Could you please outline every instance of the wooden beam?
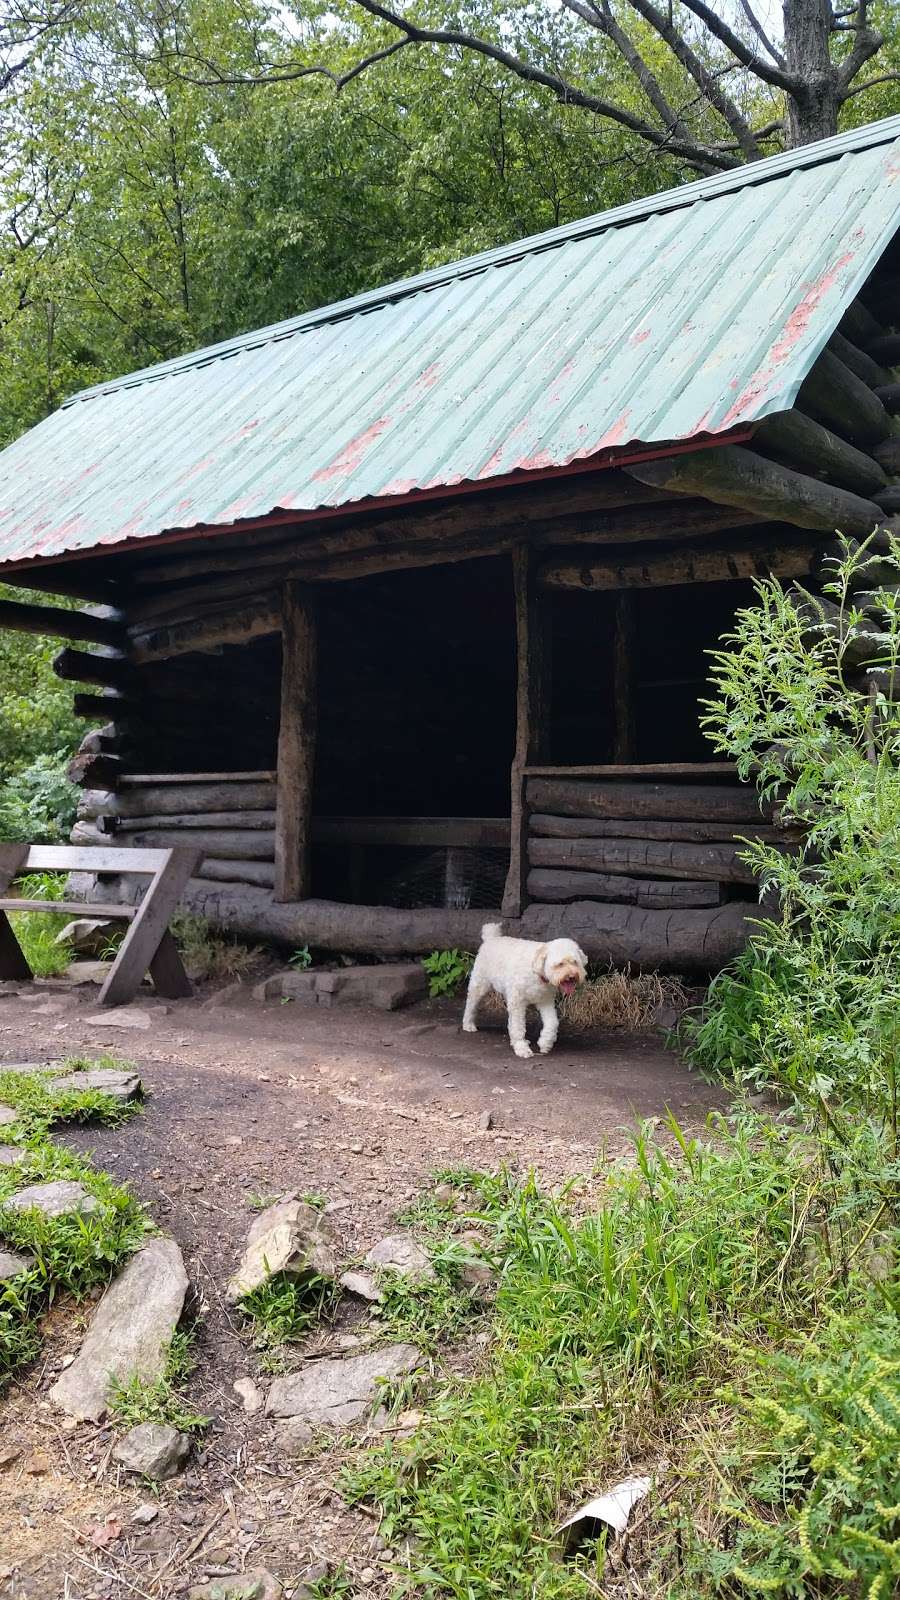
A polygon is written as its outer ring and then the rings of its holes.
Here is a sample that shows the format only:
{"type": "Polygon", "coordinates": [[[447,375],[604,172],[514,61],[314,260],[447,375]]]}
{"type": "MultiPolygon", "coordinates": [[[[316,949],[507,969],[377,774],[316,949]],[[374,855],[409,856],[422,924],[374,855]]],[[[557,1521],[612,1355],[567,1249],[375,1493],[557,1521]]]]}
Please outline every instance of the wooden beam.
{"type": "Polygon", "coordinates": [[[724,786],[690,783],[616,782],[586,779],[529,777],[527,787],[528,804],[533,809],[556,815],[608,818],[745,822],[759,822],[763,819],[756,791],[748,785],[731,784],[724,786]]]}
{"type": "Polygon", "coordinates": [[[121,944],[109,975],[100,990],[99,1004],[112,1006],[126,1003],[132,999],[148,970],[152,972],[159,992],[177,998],[185,994],[186,980],[173,946],[163,952],[162,960],[157,964],[156,958],[170,921],[197,862],[197,853],[194,849],[174,848],[153,878],[121,944]]]}
{"type": "Polygon", "coordinates": [[[828,343],[828,348],[860,379],[874,389],[891,379],[889,368],[884,366],[868,352],[839,332],[835,332],[828,343]]]}
{"type": "Polygon", "coordinates": [[[761,913],[756,901],[734,902],[708,909],[652,910],[624,905],[583,900],[564,906],[532,903],[512,932],[538,940],[567,936],[574,938],[592,959],[642,969],[707,972],[721,970],[746,944],[761,913]]]}
{"type": "Polygon", "coordinates": [[[535,868],[529,872],[527,882],[528,899],[560,904],[568,901],[591,899],[656,909],[715,906],[721,903],[723,897],[720,884],[712,881],[673,879],[644,879],[586,871],[535,868]]]}
{"type": "Polygon", "coordinates": [[[896,333],[875,335],[866,345],[866,353],[875,363],[889,368],[900,364],[900,334],[896,333]]]}
{"type": "Polygon", "coordinates": [[[873,449],[873,455],[885,471],[889,478],[900,476],[900,433],[895,433],[873,449]]]}
{"type": "Polygon", "coordinates": [[[549,730],[550,666],[543,612],[533,579],[534,558],[527,546],[519,545],[513,552],[512,566],[516,633],[516,685],[515,744],[511,772],[510,861],[503,899],[503,917],[519,916],[524,903],[527,868],[526,851],[527,815],[524,792],[524,771],[529,762],[546,759],[549,730]]]}
{"type": "Polygon", "coordinates": [[[117,755],[105,753],[81,752],[70,761],[67,767],[67,775],[69,782],[86,789],[115,789],[124,769],[124,761],[117,755]]]}
{"type": "Polygon", "coordinates": [[[280,631],[282,617],[280,598],[276,590],[264,590],[243,607],[226,606],[207,615],[143,631],[130,631],[130,659],[139,664],[194,652],[209,652],[223,645],[245,644],[256,638],[280,631]]]}
{"type": "Polygon", "coordinates": [[[738,581],[767,576],[796,577],[808,574],[817,545],[808,540],[789,544],[755,544],[647,556],[644,561],[617,563],[587,558],[583,561],[569,560],[549,561],[538,570],[538,583],[548,589],[583,590],[630,590],[707,582],[738,581]]]}
{"type": "Polygon", "coordinates": [[[887,482],[884,470],[874,458],[850,444],[829,429],[796,409],[766,418],[755,429],[753,443],[765,455],[795,469],[836,484],[853,492],[870,497],[887,482]]]}
{"type": "Polygon", "coordinates": [[[876,444],[891,432],[890,418],[883,405],[867,384],[848,368],[836,355],[826,348],[821,354],[801,386],[797,398],[799,408],[855,445],[876,444]]]}
{"type": "Polygon", "coordinates": [[[656,878],[678,878],[754,884],[755,875],[741,858],[741,846],[725,843],[694,843],[627,838],[621,839],[532,837],[529,842],[528,857],[532,867],[573,869],[656,878]]]}
{"type": "Polygon", "coordinates": [[[742,446],[723,446],[635,465],[627,470],[639,480],[685,494],[702,495],[713,501],[743,507],[766,518],[786,521],[800,527],[830,532],[838,528],[847,533],[868,533],[883,520],[879,506],[874,502],[779,465],[742,446]]]}
{"type": "Polygon", "coordinates": [[[124,630],[121,622],[112,617],[61,607],[40,606],[11,600],[0,600],[0,628],[46,637],[70,639],[120,647],[124,638],[124,630]]]}
{"type": "MultiPolygon", "coordinates": [[[[276,791],[275,868],[275,900],[282,902],[300,901],[310,894],[309,864],[317,714],[317,649],[316,622],[313,595],[301,584],[293,580],[285,583],[282,599],[282,669],[276,791]]],[[[238,856],[240,851],[226,852],[238,856]]]]}
{"type": "MultiPolygon", "coordinates": [[[[0,980],[30,981],[33,975],[29,964],[15,936],[5,913],[0,910],[0,980]]],[[[0,843],[0,894],[4,894],[15,878],[22,870],[28,855],[28,845],[24,843],[0,843]]]]}
{"type": "Polygon", "coordinates": [[[132,700],[113,691],[109,691],[103,694],[94,694],[77,692],[73,697],[73,710],[75,715],[94,721],[105,723],[112,719],[118,722],[134,710],[134,704],[132,700]]]}
{"type": "Polygon", "coordinates": [[[858,297],[851,303],[841,320],[839,327],[842,334],[862,348],[870,349],[872,342],[883,334],[883,327],[858,297]]]}
{"type": "Polygon", "coordinates": [[[896,416],[900,411],[900,382],[893,381],[878,387],[874,392],[891,416],[896,416]]]}
{"type": "Polygon", "coordinates": [[[691,843],[725,842],[741,844],[749,839],[775,843],[794,837],[774,825],[751,823],[742,825],[726,822],[710,822],[703,820],[665,820],[560,816],[533,811],[530,816],[530,833],[532,837],[571,838],[637,838],[649,840],[675,840],[691,843]]]}
{"type": "Polygon", "coordinates": [[[106,655],[94,652],[79,651],[66,646],[56,654],[52,662],[52,667],[56,676],[65,681],[70,681],[91,683],[121,691],[127,689],[133,681],[133,670],[120,653],[106,655]]]}

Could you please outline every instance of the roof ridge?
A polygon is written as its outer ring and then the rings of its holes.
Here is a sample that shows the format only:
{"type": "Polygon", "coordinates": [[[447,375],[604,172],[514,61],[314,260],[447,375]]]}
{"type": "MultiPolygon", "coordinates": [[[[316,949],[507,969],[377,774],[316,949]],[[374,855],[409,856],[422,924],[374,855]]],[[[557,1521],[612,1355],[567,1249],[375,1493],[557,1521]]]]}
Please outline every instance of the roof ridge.
{"type": "Polygon", "coordinates": [[[67,398],[62,409],[97,396],[156,381],[267,344],[274,343],[316,327],[373,311],[408,297],[549,250],[623,226],[770,181],[794,171],[822,164],[900,137],[900,114],[788,151],[634,201],[407,277],[301,314],[91,386],[67,398]]]}

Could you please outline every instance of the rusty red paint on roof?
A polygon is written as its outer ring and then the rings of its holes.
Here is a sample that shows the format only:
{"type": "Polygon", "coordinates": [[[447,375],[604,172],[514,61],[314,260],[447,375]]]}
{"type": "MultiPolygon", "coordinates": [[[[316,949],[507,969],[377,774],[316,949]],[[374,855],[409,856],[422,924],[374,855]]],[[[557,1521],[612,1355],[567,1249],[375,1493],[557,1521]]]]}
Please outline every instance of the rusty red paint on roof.
{"type": "Polygon", "coordinates": [[[789,408],[814,360],[900,225],[900,117],[554,230],[88,390],[0,454],[0,563],[13,564],[141,541],[333,513],[582,468],[679,451],[723,438],[744,437],[764,415],[789,408]]]}

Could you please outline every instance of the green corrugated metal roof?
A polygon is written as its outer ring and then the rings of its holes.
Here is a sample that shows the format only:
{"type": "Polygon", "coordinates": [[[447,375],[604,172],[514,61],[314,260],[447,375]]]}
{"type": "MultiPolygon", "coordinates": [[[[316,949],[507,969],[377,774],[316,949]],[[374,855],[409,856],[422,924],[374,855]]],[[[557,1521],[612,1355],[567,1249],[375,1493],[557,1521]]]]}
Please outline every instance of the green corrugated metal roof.
{"type": "Polygon", "coordinates": [[[498,249],[85,391],[0,454],[0,563],[47,558],[181,530],[223,528],[286,510],[300,515],[558,468],[620,459],[623,453],[731,434],[791,405],[810,367],[900,224],[900,121],[898,117],[498,249]]]}

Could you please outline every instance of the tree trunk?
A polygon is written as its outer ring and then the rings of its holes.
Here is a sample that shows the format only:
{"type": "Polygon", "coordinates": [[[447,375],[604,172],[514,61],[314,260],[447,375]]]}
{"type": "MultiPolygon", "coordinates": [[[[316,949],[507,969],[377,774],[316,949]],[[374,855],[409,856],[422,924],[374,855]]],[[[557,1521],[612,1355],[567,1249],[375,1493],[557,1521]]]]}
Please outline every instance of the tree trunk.
{"type": "Polygon", "coordinates": [[[788,145],[793,148],[835,135],[838,131],[839,87],[829,48],[831,16],[831,0],[783,0],[785,66],[788,72],[802,80],[803,88],[787,96],[787,123],[788,145]]]}

